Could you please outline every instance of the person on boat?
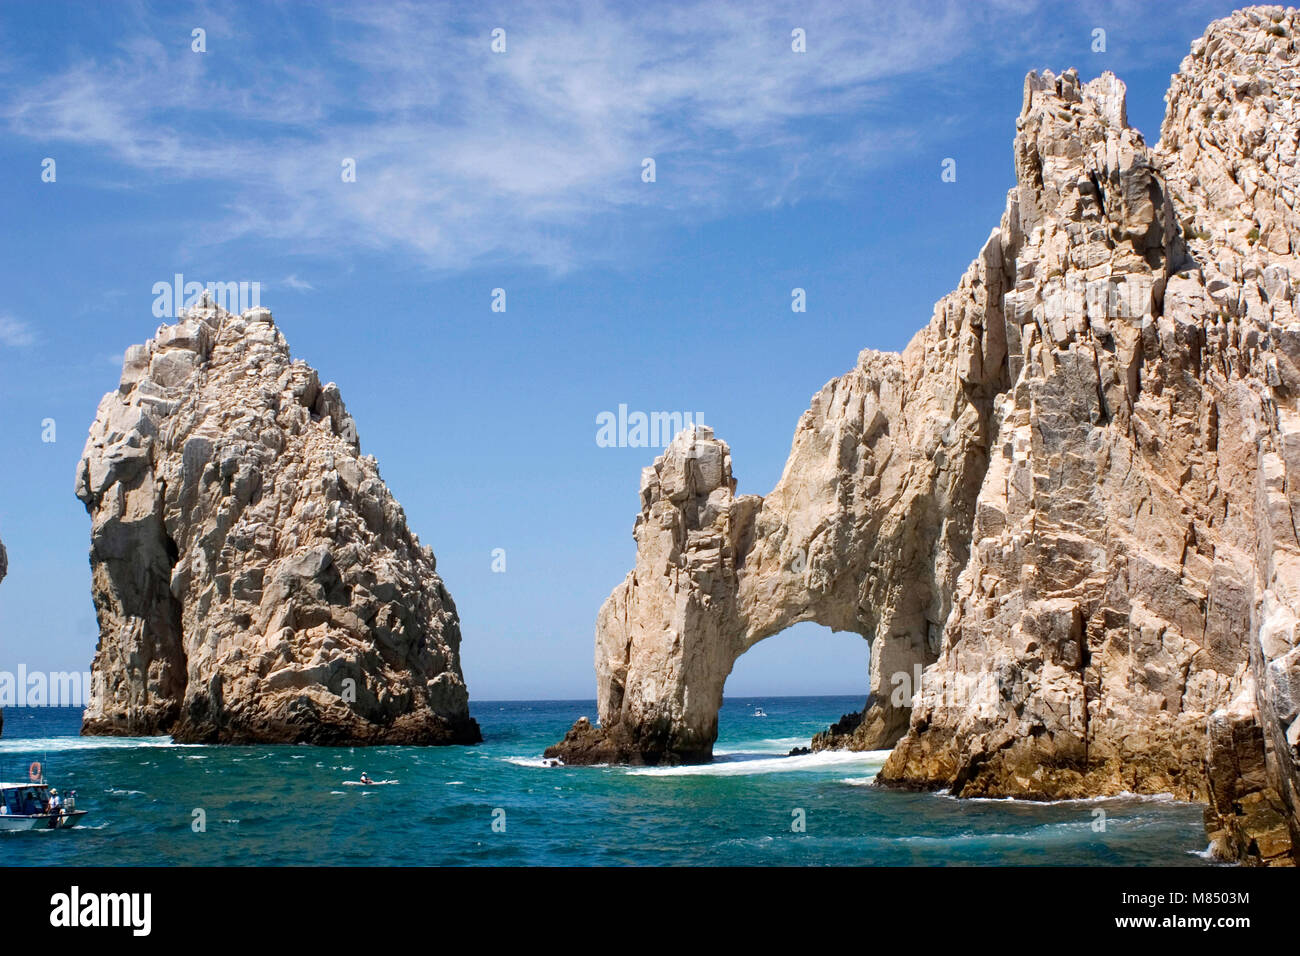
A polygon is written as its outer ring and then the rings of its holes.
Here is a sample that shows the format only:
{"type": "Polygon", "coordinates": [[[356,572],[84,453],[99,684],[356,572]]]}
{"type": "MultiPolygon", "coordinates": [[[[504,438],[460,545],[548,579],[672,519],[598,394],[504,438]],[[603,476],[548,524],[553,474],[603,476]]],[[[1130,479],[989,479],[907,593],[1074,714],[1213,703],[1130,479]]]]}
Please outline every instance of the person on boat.
{"type": "Polygon", "coordinates": [[[369,785],[373,783],[372,779],[368,775],[366,772],[362,772],[360,776],[360,782],[365,785],[369,785]]]}
{"type": "Polygon", "coordinates": [[[49,792],[51,794],[48,806],[48,812],[52,815],[57,815],[61,812],[62,804],[62,800],[57,789],[53,789],[49,792]]]}

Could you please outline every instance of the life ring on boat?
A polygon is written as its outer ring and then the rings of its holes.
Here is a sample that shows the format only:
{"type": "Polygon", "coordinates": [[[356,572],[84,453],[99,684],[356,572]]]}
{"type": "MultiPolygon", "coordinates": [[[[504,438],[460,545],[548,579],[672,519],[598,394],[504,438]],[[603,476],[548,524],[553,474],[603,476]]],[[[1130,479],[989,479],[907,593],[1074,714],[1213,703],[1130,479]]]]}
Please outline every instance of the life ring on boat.
{"type": "Polygon", "coordinates": [[[39,761],[33,761],[29,768],[29,777],[32,782],[39,783],[42,779],[42,767],[39,761]]]}

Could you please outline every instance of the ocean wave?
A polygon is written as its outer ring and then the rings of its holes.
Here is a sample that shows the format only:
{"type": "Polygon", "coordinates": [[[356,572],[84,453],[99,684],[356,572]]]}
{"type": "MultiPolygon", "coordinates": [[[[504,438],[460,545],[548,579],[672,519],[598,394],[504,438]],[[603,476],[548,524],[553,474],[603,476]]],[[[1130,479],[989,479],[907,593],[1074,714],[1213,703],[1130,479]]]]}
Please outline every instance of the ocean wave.
{"type": "Polygon", "coordinates": [[[938,846],[975,843],[999,843],[1003,842],[1044,844],[1049,843],[1074,842],[1081,838],[1095,840],[1099,835],[1093,831],[1091,820],[1058,821],[1030,826],[1018,832],[964,830],[960,833],[940,835],[912,834],[895,837],[895,842],[906,844],[938,846]]]}
{"type": "Polygon", "coordinates": [[[730,741],[722,747],[715,747],[714,752],[715,756],[723,755],[761,752],[775,754],[786,754],[795,747],[807,747],[811,741],[811,736],[793,736],[789,737],[747,739],[740,741],[730,741]]]}
{"type": "Polygon", "coordinates": [[[50,737],[46,738],[16,738],[0,739],[0,755],[17,754],[24,755],[106,749],[177,748],[204,747],[203,744],[177,744],[169,737],[50,737]]]}
{"type": "Polygon", "coordinates": [[[664,767],[631,768],[624,772],[629,775],[666,776],[729,776],[797,772],[812,772],[849,767],[868,768],[881,765],[887,755],[887,751],[864,751],[860,752],[829,750],[801,756],[774,756],[765,753],[741,752],[737,753],[715,754],[715,760],[708,764],[664,767]]]}
{"type": "Polygon", "coordinates": [[[556,766],[556,761],[552,758],[535,757],[523,756],[513,756],[502,758],[506,762],[520,767],[537,768],[547,768],[556,766]]]}
{"type": "Polygon", "coordinates": [[[1099,804],[1111,802],[1136,802],[1166,804],[1180,804],[1193,805],[1193,801],[1181,801],[1169,793],[1151,794],[1142,794],[1126,791],[1111,795],[1076,798],[1066,798],[1051,800],[1038,800],[1015,797],[964,797],[956,796],[947,791],[934,791],[934,795],[967,803],[988,803],[1033,806],[1049,806],[1079,804],[1099,804]]]}

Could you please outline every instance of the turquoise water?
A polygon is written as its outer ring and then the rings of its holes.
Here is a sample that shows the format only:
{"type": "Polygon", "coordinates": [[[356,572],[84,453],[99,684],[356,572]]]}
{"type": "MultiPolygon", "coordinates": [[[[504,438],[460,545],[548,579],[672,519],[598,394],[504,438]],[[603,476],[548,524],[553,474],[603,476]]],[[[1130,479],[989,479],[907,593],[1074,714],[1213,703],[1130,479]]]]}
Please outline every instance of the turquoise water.
{"type": "Polygon", "coordinates": [[[248,864],[253,865],[693,865],[1206,864],[1200,807],[1165,800],[1123,799],[1036,804],[1002,801],[959,801],[942,795],[889,792],[869,785],[885,754],[826,753],[794,758],[784,755],[844,713],[862,706],[860,698],[731,698],[722,708],[715,764],[688,768],[556,768],[544,766],[539,754],[583,714],[595,716],[593,702],[477,702],[472,709],[486,736],[482,746],[458,748],[356,748],[183,746],[162,739],[79,738],[80,712],[69,709],[7,709],[0,751],[4,779],[22,778],[33,758],[43,760],[53,786],[78,790],[78,807],[91,811],[83,829],[0,835],[0,862],[6,865],[248,864]],[[396,784],[371,787],[348,785],[362,773],[396,784]],[[195,833],[196,810],[201,810],[207,829],[195,833]],[[1095,831],[1098,809],[1105,814],[1105,832],[1095,831]],[[793,831],[800,809],[806,830],[793,831]]]}

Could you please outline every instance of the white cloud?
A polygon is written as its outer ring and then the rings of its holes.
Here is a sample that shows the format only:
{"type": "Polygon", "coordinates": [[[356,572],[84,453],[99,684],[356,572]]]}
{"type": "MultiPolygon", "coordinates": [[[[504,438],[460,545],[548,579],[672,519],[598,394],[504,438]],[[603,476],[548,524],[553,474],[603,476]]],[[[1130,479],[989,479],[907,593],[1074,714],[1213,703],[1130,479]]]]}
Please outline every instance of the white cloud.
{"type": "Polygon", "coordinates": [[[35,335],[28,324],[6,315],[0,314],[0,344],[7,347],[18,348],[29,346],[35,343],[35,335]]]}
{"type": "Polygon", "coordinates": [[[97,149],[148,179],[218,183],[227,198],[221,210],[206,210],[198,242],[223,242],[247,236],[292,242],[297,252],[341,253],[354,248],[409,251],[437,270],[505,259],[562,270],[607,251],[620,229],[788,202],[835,191],[878,162],[925,139],[930,118],[907,114],[909,84],[961,83],[958,59],[1001,57],[1048,14],[1033,4],[1005,2],[986,7],[947,1],[922,10],[890,0],[851,3],[706,2],[616,6],[597,3],[463,7],[409,3],[342,5],[284,19],[267,24],[231,17],[209,29],[209,55],[155,39],[176,31],[139,22],[107,52],[93,53],[0,99],[0,120],[16,135],[97,149]],[[792,53],[789,34],[796,25],[807,33],[807,53],[792,53]],[[658,183],[640,182],[642,158],[656,158],[658,183]],[[489,51],[491,29],[506,28],[508,52],[489,51]],[[356,159],[357,183],[340,181],[342,159],[356,159]],[[276,40],[261,47],[259,30],[276,40]]]}
{"type": "Polygon", "coordinates": [[[295,291],[304,292],[315,291],[315,287],[310,282],[300,279],[295,274],[288,276],[281,280],[281,284],[295,291]]]}

